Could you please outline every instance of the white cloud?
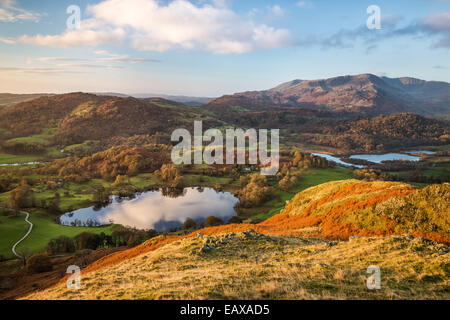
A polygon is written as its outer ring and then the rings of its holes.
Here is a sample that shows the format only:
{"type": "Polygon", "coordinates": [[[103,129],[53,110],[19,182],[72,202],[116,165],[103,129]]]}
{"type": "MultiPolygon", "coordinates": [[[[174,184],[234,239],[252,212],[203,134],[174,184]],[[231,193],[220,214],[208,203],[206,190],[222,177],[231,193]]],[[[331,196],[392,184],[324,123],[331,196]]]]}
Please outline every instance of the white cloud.
{"type": "Polygon", "coordinates": [[[450,30],[450,11],[446,11],[448,12],[444,12],[432,15],[428,17],[424,20],[423,24],[431,30],[429,31],[442,32],[444,31],[449,32],[450,30]]]}
{"type": "Polygon", "coordinates": [[[298,1],[296,4],[297,7],[301,7],[308,8],[312,7],[312,3],[308,1],[298,1]]]}
{"type": "Polygon", "coordinates": [[[278,17],[283,16],[284,14],[284,10],[278,5],[274,5],[274,6],[270,8],[270,10],[272,13],[274,15],[278,17]]]}
{"type": "Polygon", "coordinates": [[[42,15],[37,13],[22,9],[14,6],[16,1],[12,0],[0,0],[0,22],[8,22],[27,21],[31,21],[38,22],[42,15]]]}
{"type": "Polygon", "coordinates": [[[0,42],[2,42],[8,44],[12,44],[16,43],[16,40],[13,38],[8,38],[0,37],[0,42]]]}
{"type": "Polygon", "coordinates": [[[116,62],[121,63],[119,62],[128,63],[148,63],[161,62],[158,60],[154,59],[129,57],[128,55],[120,55],[112,53],[102,50],[98,50],[93,52],[95,53],[93,54],[106,56],[108,57],[90,58],[82,58],[60,57],[45,57],[37,58],[38,61],[43,62],[110,62],[108,63],[116,62]]]}
{"type": "Polygon", "coordinates": [[[19,73],[34,74],[56,74],[77,73],[84,73],[86,72],[74,71],[70,71],[60,68],[55,68],[33,67],[1,67],[0,65],[0,71],[19,73]]]}
{"type": "Polygon", "coordinates": [[[2,6],[9,7],[15,4],[16,1],[14,0],[0,0],[0,5],[2,6]]]}
{"type": "Polygon", "coordinates": [[[106,43],[110,43],[119,42],[125,39],[127,33],[121,28],[113,27],[102,24],[94,20],[90,19],[82,22],[80,30],[67,30],[61,34],[57,35],[43,35],[39,34],[34,36],[25,35],[18,38],[17,41],[23,43],[45,46],[60,47],[67,47],[87,45],[94,46],[106,43]]]}
{"type": "Polygon", "coordinates": [[[80,68],[84,68],[103,69],[124,69],[124,67],[123,66],[111,65],[102,65],[84,64],[59,64],[56,66],[61,67],[80,68]]]}
{"type": "MultiPolygon", "coordinates": [[[[93,46],[106,43],[129,41],[131,45],[140,50],[163,51],[176,48],[205,50],[223,54],[230,53],[243,53],[260,49],[269,49],[289,45],[291,41],[290,31],[283,29],[279,29],[263,24],[259,24],[247,18],[242,17],[227,7],[225,1],[214,1],[210,3],[197,6],[186,0],[174,0],[165,5],[155,0],[105,0],[97,4],[88,6],[87,12],[92,18],[82,22],[81,30],[68,30],[59,35],[22,36],[16,39],[20,42],[48,46],[63,47],[87,45],[93,46]]],[[[279,6],[275,11],[280,12],[279,6]]]]}

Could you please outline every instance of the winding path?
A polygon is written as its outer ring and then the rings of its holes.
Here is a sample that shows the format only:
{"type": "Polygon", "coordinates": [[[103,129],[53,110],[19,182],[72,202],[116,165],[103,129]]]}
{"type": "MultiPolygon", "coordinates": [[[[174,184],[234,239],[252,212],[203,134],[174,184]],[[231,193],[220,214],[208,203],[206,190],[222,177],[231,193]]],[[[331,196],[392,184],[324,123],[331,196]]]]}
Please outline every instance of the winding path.
{"type": "Polygon", "coordinates": [[[20,259],[23,259],[23,257],[16,252],[16,247],[24,240],[28,237],[31,232],[33,228],[33,224],[29,221],[29,216],[31,215],[27,212],[23,211],[20,212],[26,214],[25,220],[30,226],[26,234],[17,242],[13,245],[12,250],[13,254],[20,259]]]}

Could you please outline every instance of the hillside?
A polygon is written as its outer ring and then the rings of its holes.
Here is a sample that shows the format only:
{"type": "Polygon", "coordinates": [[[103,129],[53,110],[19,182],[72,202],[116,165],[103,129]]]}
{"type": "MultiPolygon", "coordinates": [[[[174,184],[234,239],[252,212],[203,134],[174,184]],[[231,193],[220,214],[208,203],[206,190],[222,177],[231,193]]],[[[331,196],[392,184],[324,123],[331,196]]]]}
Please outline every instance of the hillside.
{"type": "Polygon", "coordinates": [[[192,119],[201,119],[212,126],[221,124],[214,119],[210,118],[205,111],[195,107],[191,107],[175,102],[159,98],[139,99],[128,97],[102,96],[83,93],[72,93],[59,95],[42,97],[14,105],[7,106],[0,109],[0,140],[9,153],[27,153],[27,149],[32,153],[38,153],[32,150],[41,150],[50,145],[57,145],[61,148],[76,144],[81,144],[87,141],[110,141],[119,138],[128,138],[134,136],[150,135],[151,136],[160,134],[170,137],[170,133],[173,129],[192,124],[192,119]]]}
{"type": "Polygon", "coordinates": [[[0,93],[0,107],[4,106],[18,103],[27,101],[38,98],[42,96],[48,96],[52,94],[18,94],[4,93],[0,93]]]}
{"type": "Polygon", "coordinates": [[[426,81],[412,78],[403,78],[393,79],[385,77],[381,78],[371,74],[363,74],[354,76],[342,76],[328,79],[316,80],[294,80],[280,85],[269,90],[238,93],[221,97],[210,102],[207,107],[213,110],[236,106],[253,110],[264,110],[278,108],[304,107],[337,112],[355,112],[369,115],[390,114],[409,112],[426,115],[450,115],[450,84],[445,82],[426,81]]]}
{"type": "Polygon", "coordinates": [[[132,98],[111,98],[101,103],[89,102],[78,106],[60,122],[56,138],[60,142],[64,144],[69,144],[80,143],[90,139],[100,140],[110,138],[116,136],[129,136],[143,134],[154,134],[171,128],[175,128],[181,124],[176,120],[181,116],[176,111],[164,108],[154,104],[150,101],[148,102],[132,98]]]}
{"type": "Polygon", "coordinates": [[[107,100],[107,97],[99,97],[94,95],[82,93],[73,93],[69,94],[59,95],[48,97],[41,97],[30,101],[22,102],[18,104],[5,107],[0,110],[0,133],[3,137],[8,138],[22,137],[34,134],[41,133],[43,128],[52,128],[58,126],[58,121],[64,118],[80,105],[91,101],[101,103],[107,100]]]}
{"type": "Polygon", "coordinates": [[[289,202],[281,213],[263,224],[272,224],[276,221],[289,225],[295,224],[304,228],[311,227],[316,229],[317,234],[328,238],[347,239],[353,235],[384,235],[403,233],[410,233],[416,236],[424,236],[441,242],[450,243],[450,218],[448,214],[450,207],[450,184],[434,185],[418,190],[406,184],[383,182],[366,182],[354,180],[346,180],[344,181],[332,182],[313,187],[298,194],[289,202]]]}
{"type": "Polygon", "coordinates": [[[418,115],[403,113],[389,116],[383,115],[373,118],[368,118],[345,120],[325,120],[316,125],[315,131],[316,135],[308,140],[313,143],[337,148],[343,152],[350,150],[364,152],[387,150],[399,150],[399,148],[407,148],[417,145],[444,145],[450,143],[450,129],[449,122],[433,119],[426,118],[418,115]]]}
{"type": "Polygon", "coordinates": [[[83,288],[79,291],[68,291],[64,282],[25,298],[30,299],[258,299],[349,299],[416,299],[449,298],[449,247],[426,239],[421,236],[449,244],[449,220],[447,215],[449,203],[450,184],[434,185],[418,191],[408,184],[346,180],[327,183],[300,192],[289,202],[281,213],[258,225],[240,224],[206,228],[185,236],[163,236],[152,239],[137,247],[107,256],[88,266],[83,272],[83,288]],[[365,283],[367,266],[376,264],[382,269],[383,289],[375,292],[366,290],[365,283]],[[396,236],[405,232],[413,235],[396,236]]]}
{"type": "Polygon", "coordinates": [[[227,234],[217,237],[194,238],[177,241],[136,257],[82,276],[82,290],[67,290],[64,282],[44,291],[29,295],[24,299],[64,299],[62,300],[136,299],[294,299],[448,299],[449,272],[448,268],[449,262],[448,254],[443,253],[449,248],[405,237],[396,237],[373,239],[363,238],[336,244],[327,241],[278,236],[267,236],[250,232],[235,234],[227,234]],[[366,288],[367,267],[374,264],[381,268],[382,290],[371,291],[366,288]],[[217,243],[216,250],[208,253],[191,253],[200,249],[207,240],[217,243]]]}

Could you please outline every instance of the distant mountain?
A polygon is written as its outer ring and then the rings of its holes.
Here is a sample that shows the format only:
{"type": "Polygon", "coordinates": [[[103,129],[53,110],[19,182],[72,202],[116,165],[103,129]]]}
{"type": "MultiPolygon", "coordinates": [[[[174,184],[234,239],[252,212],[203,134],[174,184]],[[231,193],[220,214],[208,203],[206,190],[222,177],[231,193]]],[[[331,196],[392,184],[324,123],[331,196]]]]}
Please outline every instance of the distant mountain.
{"type": "Polygon", "coordinates": [[[392,114],[408,112],[431,116],[450,114],[450,84],[446,82],[428,81],[412,78],[394,78],[380,77],[370,74],[362,74],[354,76],[343,76],[320,80],[295,80],[281,84],[274,88],[268,90],[237,93],[233,95],[227,95],[211,101],[206,106],[210,109],[219,109],[225,107],[243,108],[255,111],[281,108],[302,107],[339,112],[355,112],[369,115],[392,114]]]}
{"type": "Polygon", "coordinates": [[[190,106],[201,106],[207,104],[215,98],[201,97],[196,97],[177,95],[153,94],[152,93],[146,94],[133,94],[129,95],[118,93],[108,92],[106,93],[93,93],[97,95],[115,96],[124,98],[129,97],[140,98],[144,99],[151,98],[161,98],[172,101],[181,103],[190,106]]]}
{"type": "Polygon", "coordinates": [[[0,93],[0,106],[14,104],[38,98],[42,96],[48,96],[52,94],[41,93],[35,94],[18,94],[4,93],[0,93]]]}

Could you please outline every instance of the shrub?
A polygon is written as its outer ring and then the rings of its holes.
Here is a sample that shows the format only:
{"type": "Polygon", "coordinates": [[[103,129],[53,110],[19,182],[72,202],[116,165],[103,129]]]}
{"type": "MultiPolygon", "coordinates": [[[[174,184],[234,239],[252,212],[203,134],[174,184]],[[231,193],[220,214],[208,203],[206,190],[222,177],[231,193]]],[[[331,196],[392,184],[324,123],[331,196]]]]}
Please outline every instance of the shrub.
{"type": "Polygon", "coordinates": [[[36,254],[32,256],[26,261],[27,270],[32,273],[41,273],[50,271],[54,268],[53,267],[51,260],[49,256],[44,254],[36,254]]]}
{"type": "Polygon", "coordinates": [[[242,223],[242,219],[240,217],[236,216],[232,216],[229,220],[229,224],[238,224],[242,223]]]}
{"type": "Polygon", "coordinates": [[[259,205],[270,199],[270,195],[271,189],[268,185],[267,178],[259,174],[255,174],[251,176],[249,183],[239,192],[240,201],[239,206],[242,207],[247,208],[259,205]]]}
{"type": "Polygon", "coordinates": [[[206,218],[205,225],[207,227],[217,226],[222,225],[224,224],[223,220],[214,216],[210,216],[206,218]]]}
{"type": "Polygon", "coordinates": [[[182,227],[184,230],[195,229],[197,227],[197,223],[192,219],[191,218],[187,218],[182,227]]]}
{"type": "Polygon", "coordinates": [[[62,253],[70,253],[75,252],[75,245],[74,240],[66,236],[61,236],[58,238],[50,240],[46,248],[46,253],[53,255],[55,254],[62,253]]]}

